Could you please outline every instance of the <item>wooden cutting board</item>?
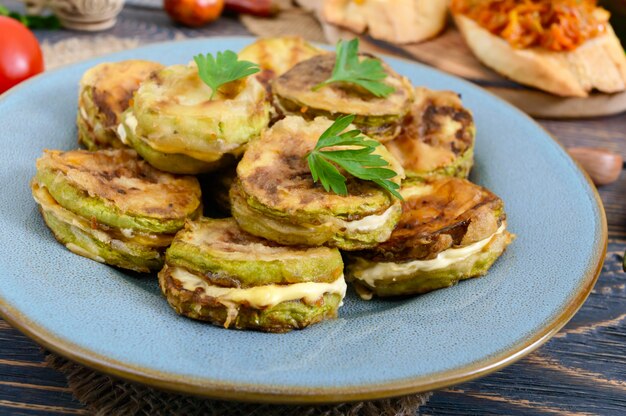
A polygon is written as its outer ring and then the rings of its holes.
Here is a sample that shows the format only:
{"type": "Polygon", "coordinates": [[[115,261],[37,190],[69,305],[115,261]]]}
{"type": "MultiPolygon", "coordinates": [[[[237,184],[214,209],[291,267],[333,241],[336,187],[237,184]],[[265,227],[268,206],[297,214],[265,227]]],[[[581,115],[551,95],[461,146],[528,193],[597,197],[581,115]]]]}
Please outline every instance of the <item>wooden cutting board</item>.
{"type": "MultiPolygon", "coordinates": [[[[626,111],[626,92],[615,94],[595,93],[586,98],[565,98],[546,93],[536,89],[523,86],[507,79],[481,64],[475,57],[454,25],[450,22],[447,29],[438,37],[422,43],[409,45],[394,45],[374,40],[366,36],[361,36],[361,48],[374,53],[381,52],[407,56],[444,71],[471,81],[510,102],[532,116],[542,118],[582,118],[615,115],[626,111]]],[[[324,31],[329,42],[333,43],[342,38],[353,38],[356,34],[322,22],[324,31]]]]}

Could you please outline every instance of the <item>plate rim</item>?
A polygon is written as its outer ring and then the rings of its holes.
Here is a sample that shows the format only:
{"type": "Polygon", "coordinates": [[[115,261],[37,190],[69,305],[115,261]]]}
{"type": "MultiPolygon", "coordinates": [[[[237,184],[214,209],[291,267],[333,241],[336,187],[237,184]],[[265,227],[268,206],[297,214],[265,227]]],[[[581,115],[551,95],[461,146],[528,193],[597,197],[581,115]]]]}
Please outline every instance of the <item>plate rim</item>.
{"type": "MultiPolygon", "coordinates": [[[[469,381],[495,372],[519,360],[537,349],[555,335],[576,313],[582,306],[591,292],[601,272],[608,246],[608,225],[603,203],[595,186],[587,174],[576,161],[571,158],[561,143],[546,129],[525,113],[486,89],[461,78],[413,60],[382,53],[376,54],[428,69],[453,78],[473,88],[477,88],[544,131],[547,136],[556,143],[573,163],[587,183],[598,208],[600,231],[592,260],[577,291],[572,293],[569,303],[541,328],[507,349],[464,366],[438,373],[434,376],[411,377],[386,383],[371,384],[345,387],[285,387],[243,383],[234,383],[180,376],[122,362],[80,347],[65,339],[59,337],[27,318],[0,295],[0,316],[12,326],[48,350],[95,370],[119,378],[167,391],[209,398],[273,404],[324,404],[381,399],[436,390],[469,381]]],[[[60,66],[31,78],[0,95],[0,103],[32,83],[47,75],[70,67],[113,56],[125,50],[60,66]]],[[[233,40],[252,41],[259,38],[252,36],[214,36],[189,39],[182,42],[233,40]]],[[[142,45],[128,50],[155,48],[178,43],[173,40],[142,45]]]]}

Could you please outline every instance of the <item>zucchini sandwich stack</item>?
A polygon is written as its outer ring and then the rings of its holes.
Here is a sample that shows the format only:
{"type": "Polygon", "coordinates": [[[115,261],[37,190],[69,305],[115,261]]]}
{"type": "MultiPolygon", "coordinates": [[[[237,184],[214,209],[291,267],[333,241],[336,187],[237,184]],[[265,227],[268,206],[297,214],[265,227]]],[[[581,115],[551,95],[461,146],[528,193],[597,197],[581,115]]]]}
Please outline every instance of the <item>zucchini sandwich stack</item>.
{"type": "Polygon", "coordinates": [[[450,176],[467,178],[473,165],[475,129],[472,113],[464,107],[458,94],[450,91],[435,91],[419,87],[415,91],[415,100],[411,107],[411,111],[405,120],[400,135],[391,141],[384,144],[387,148],[402,165],[409,181],[419,180],[420,178],[450,176]]]}
{"type": "Polygon", "coordinates": [[[248,141],[259,136],[269,123],[269,107],[264,86],[254,77],[248,76],[213,89],[203,81],[201,71],[195,62],[188,65],[174,65],[157,72],[142,84],[135,94],[132,104],[123,116],[118,133],[123,142],[131,146],[154,167],[171,173],[194,174],[212,171],[241,155],[248,141]]]}
{"type": "MultiPolygon", "coordinates": [[[[333,125],[332,121],[321,117],[311,121],[295,116],[288,116],[266,131],[260,139],[251,143],[237,168],[237,178],[230,191],[232,214],[242,228],[250,233],[285,245],[326,245],[346,250],[354,250],[372,247],[388,239],[401,214],[401,205],[398,199],[372,181],[361,180],[353,176],[347,178],[347,195],[340,195],[327,191],[315,182],[306,155],[315,148],[319,138],[333,125]]],[[[403,176],[402,168],[381,144],[376,150],[385,162],[393,168],[393,181],[400,182],[403,176]]]]}
{"type": "Polygon", "coordinates": [[[122,113],[128,108],[130,100],[142,81],[148,78],[152,73],[164,67],[160,64],[155,62],[140,60],[128,60],[119,62],[100,64],[86,71],[80,81],[77,122],[78,132],[78,141],[90,150],[94,150],[106,148],[120,148],[125,146],[117,136],[116,129],[121,120],[122,113]]]}
{"type": "Polygon", "coordinates": [[[300,37],[292,36],[283,36],[285,37],[265,38],[260,39],[241,50],[238,55],[239,59],[249,61],[258,64],[261,70],[260,74],[263,79],[268,81],[284,74],[297,64],[318,55],[326,52],[310,44],[300,37]]]}
{"type": "Polygon", "coordinates": [[[197,180],[192,177],[181,177],[158,171],[137,157],[136,153],[129,149],[117,149],[92,152],[78,150],[65,152],[48,150],[37,162],[37,172],[32,184],[32,191],[47,224],[58,240],[74,253],[104,263],[141,272],[160,270],[164,261],[163,254],[166,247],[170,245],[175,233],[183,227],[186,220],[201,215],[200,190],[197,180]]]}
{"type": "MultiPolygon", "coordinates": [[[[413,88],[408,80],[374,57],[362,54],[353,58],[370,67],[373,63],[380,64],[383,80],[378,80],[383,86],[381,90],[376,89],[372,92],[357,84],[345,82],[335,82],[338,65],[355,64],[347,60],[346,55],[350,53],[350,48],[358,48],[358,42],[339,43],[337,54],[327,53],[318,55],[299,63],[271,83],[276,107],[283,113],[301,116],[310,120],[319,116],[335,119],[344,115],[355,115],[354,125],[370,138],[383,142],[391,140],[400,133],[403,120],[409,112],[413,96],[413,88]]],[[[370,83],[364,84],[369,87],[370,83]]]]}
{"type": "Polygon", "coordinates": [[[348,279],[354,282],[360,295],[365,298],[371,298],[372,294],[383,297],[419,294],[450,286],[463,279],[484,275],[511,242],[513,237],[506,229],[506,217],[502,200],[489,191],[464,179],[454,178],[440,178],[405,185],[401,191],[404,198],[402,216],[390,239],[374,248],[350,254],[350,263],[347,269],[348,279]]]}
{"type": "Polygon", "coordinates": [[[184,230],[178,233],[166,256],[166,265],[159,275],[159,284],[169,303],[179,314],[229,328],[261,330],[271,332],[282,332],[302,328],[325,319],[335,317],[346,292],[341,255],[337,249],[322,247],[285,247],[247,233],[239,228],[233,219],[203,219],[188,222],[184,230]]]}

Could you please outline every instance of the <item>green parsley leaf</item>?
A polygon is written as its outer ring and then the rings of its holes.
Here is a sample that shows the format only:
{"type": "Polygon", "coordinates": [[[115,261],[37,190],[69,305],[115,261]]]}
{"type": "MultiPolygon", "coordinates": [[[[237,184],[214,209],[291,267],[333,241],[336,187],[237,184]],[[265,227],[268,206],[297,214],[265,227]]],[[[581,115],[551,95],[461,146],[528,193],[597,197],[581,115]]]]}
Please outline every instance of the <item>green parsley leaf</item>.
{"type": "Polygon", "coordinates": [[[403,200],[398,190],[400,185],[390,180],[398,175],[394,170],[389,169],[390,165],[380,154],[374,154],[377,147],[382,145],[378,142],[364,137],[359,130],[343,131],[354,121],[355,115],[347,115],[339,118],[321,135],[315,147],[307,156],[307,161],[315,183],[320,182],[327,192],[332,191],[343,196],[347,195],[346,179],[337,167],[362,180],[372,181],[389,192],[397,198],[403,200]],[[332,147],[340,147],[333,149],[328,149],[332,147]]]}
{"type": "Polygon", "coordinates": [[[53,15],[43,16],[29,15],[25,15],[15,12],[11,11],[3,5],[0,5],[0,16],[4,16],[12,18],[17,20],[24,25],[29,28],[34,29],[45,29],[47,30],[58,29],[61,27],[59,19],[53,15]]]}
{"type": "Polygon", "coordinates": [[[350,41],[339,40],[336,49],[336,62],[331,77],[327,80],[313,87],[314,92],[331,83],[342,82],[355,84],[365,89],[377,97],[385,97],[395,91],[394,88],[382,82],[387,76],[381,62],[377,59],[370,58],[360,59],[358,54],[359,40],[356,38],[350,41]]]}
{"type": "Polygon", "coordinates": [[[212,99],[220,87],[225,84],[247,77],[260,71],[259,65],[248,61],[239,61],[236,53],[230,50],[225,51],[217,53],[216,57],[209,53],[205,55],[201,54],[194,56],[194,60],[197,64],[199,75],[203,82],[211,88],[212,92],[210,99],[212,99]]]}

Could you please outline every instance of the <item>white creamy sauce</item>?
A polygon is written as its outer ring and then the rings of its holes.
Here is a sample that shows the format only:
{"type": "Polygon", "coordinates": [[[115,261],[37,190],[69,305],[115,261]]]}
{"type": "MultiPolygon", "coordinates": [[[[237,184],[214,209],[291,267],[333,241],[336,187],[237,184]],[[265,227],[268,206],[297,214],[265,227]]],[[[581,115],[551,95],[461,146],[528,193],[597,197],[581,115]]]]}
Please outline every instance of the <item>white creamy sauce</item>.
{"type": "Polygon", "coordinates": [[[105,263],[105,260],[103,258],[92,253],[75,244],[71,243],[67,243],[66,246],[69,250],[77,254],[90,259],[101,263],[105,263]]]}
{"type": "Polygon", "coordinates": [[[479,252],[492,241],[495,236],[505,231],[505,224],[502,224],[494,234],[487,238],[461,248],[452,248],[439,253],[435,259],[425,260],[419,260],[402,263],[390,262],[382,262],[376,263],[371,267],[354,272],[354,278],[365,282],[374,288],[377,280],[383,280],[399,276],[408,275],[420,271],[430,271],[443,269],[462,261],[479,252]]]}
{"type": "Polygon", "coordinates": [[[125,237],[130,239],[134,237],[134,232],[132,229],[122,228],[121,227],[120,231],[125,237]]]}
{"type": "Polygon", "coordinates": [[[124,125],[124,123],[120,123],[117,128],[117,134],[120,139],[123,143],[128,145],[127,141],[126,140],[127,136],[126,131],[124,125]]]}
{"type": "Polygon", "coordinates": [[[395,206],[392,206],[383,213],[379,215],[370,215],[363,218],[359,220],[351,221],[341,221],[347,232],[370,232],[375,231],[384,226],[390,218],[395,210],[395,206]]]}
{"type": "Polygon", "coordinates": [[[432,185],[423,185],[419,184],[421,185],[407,186],[400,190],[401,195],[405,200],[418,197],[421,197],[432,194],[433,190],[432,185]]]}
{"type": "Polygon", "coordinates": [[[337,293],[344,297],[347,289],[343,274],[333,283],[322,283],[310,282],[285,285],[276,285],[272,284],[242,289],[238,288],[228,288],[211,285],[201,278],[181,268],[171,268],[172,277],[181,282],[185,290],[193,291],[201,287],[207,296],[211,296],[226,304],[239,303],[245,302],[256,308],[261,308],[274,306],[282,302],[302,299],[309,304],[315,302],[328,293],[337,293]]]}
{"type": "Polygon", "coordinates": [[[138,123],[138,121],[134,114],[130,112],[126,115],[125,124],[129,127],[133,134],[136,134],[136,130],[138,123]]]}
{"type": "MultiPolygon", "coordinates": [[[[107,232],[92,227],[88,221],[58,204],[52,197],[45,188],[41,187],[33,188],[33,195],[37,203],[40,204],[43,210],[50,212],[55,216],[57,220],[65,223],[71,227],[73,235],[80,240],[94,252],[98,252],[100,249],[89,237],[93,238],[117,250],[134,256],[137,252],[131,246],[133,242],[125,242],[113,238],[107,232]]],[[[93,254],[89,254],[89,251],[81,248],[75,244],[70,243],[65,246],[72,251],[100,262],[105,262],[102,258],[93,254]]],[[[133,231],[129,229],[121,229],[123,235],[130,239],[133,237],[133,231]]],[[[159,254],[155,251],[154,258],[158,258],[159,254]]]]}
{"type": "Polygon", "coordinates": [[[80,113],[82,117],[85,121],[89,121],[89,120],[88,116],[84,108],[81,105],[80,109],[80,113]]]}

